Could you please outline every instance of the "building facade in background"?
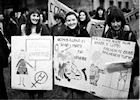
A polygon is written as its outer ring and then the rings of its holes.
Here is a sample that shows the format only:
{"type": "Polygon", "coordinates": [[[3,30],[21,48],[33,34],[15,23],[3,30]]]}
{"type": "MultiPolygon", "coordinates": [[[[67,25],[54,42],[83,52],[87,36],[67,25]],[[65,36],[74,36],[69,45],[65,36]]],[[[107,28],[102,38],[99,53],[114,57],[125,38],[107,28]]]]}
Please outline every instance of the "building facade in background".
{"type": "MultiPolygon", "coordinates": [[[[63,3],[73,9],[79,11],[81,9],[86,9],[87,11],[91,11],[96,9],[97,7],[101,6],[105,8],[106,9],[112,5],[114,5],[122,9],[124,8],[131,9],[135,7],[136,8],[140,7],[139,6],[139,0],[57,0],[63,3]]],[[[7,9],[11,9],[18,10],[25,7],[28,8],[34,8],[34,7],[42,9],[47,9],[47,4],[48,0],[0,0],[0,13],[4,13],[4,10],[7,9]]]]}
{"type": "Polygon", "coordinates": [[[140,7],[139,6],[139,0],[75,0],[77,1],[73,0],[67,0],[69,1],[65,0],[58,0],[66,4],[67,5],[69,5],[69,7],[77,10],[84,9],[88,10],[86,11],[91,11],[97,9],[97,7],[101,6],[106,9],[112,5],[114,5],[122,9],[126,8],[127,9],[131,9],[135,7],[136,8],[140,7]]]}

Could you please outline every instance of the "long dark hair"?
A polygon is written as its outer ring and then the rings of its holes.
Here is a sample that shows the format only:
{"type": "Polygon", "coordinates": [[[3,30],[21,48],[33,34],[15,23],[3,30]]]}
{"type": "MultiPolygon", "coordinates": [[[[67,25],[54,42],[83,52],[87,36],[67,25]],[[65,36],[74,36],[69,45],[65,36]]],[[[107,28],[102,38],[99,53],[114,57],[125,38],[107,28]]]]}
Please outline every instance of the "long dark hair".
{"type": "MultiPolygon", "coordinates": [[[[85,21],[83,22],[88,23],[90,20],[90,18],[87,12],[83,9],[79,11],[79,17],[81,12],[85,13],[86,17],[85,21]]],[[[82,20],[81,22],[79,18],[79,21],[81,24],[82,20]]]]}
{"type": "MultiPolygon", "coordinates": [[[[31,33],[31,26],[33,25],[30,19],[31,14],[36,13],[40,16],[40,14],[39,10],[35,9],[32,9],[29,13],[27,17],[26,28],[25,29],[26,35],[30,35],[31,33]]],[[[41,26],[40,20],[40,18],[36,26],[36,33],[39,33],[41,30],[42,24],[41,26]]]]}
{"type": "Polygon", "coordinates": [[[98,7],[96,10],[95,16],[94,19],[103,20],[105,20],[105,9],[102,7],[98,7]],[[101,10],[103,11],[102,17],[99,17],[99,15],[98,11],[101,10]]]}

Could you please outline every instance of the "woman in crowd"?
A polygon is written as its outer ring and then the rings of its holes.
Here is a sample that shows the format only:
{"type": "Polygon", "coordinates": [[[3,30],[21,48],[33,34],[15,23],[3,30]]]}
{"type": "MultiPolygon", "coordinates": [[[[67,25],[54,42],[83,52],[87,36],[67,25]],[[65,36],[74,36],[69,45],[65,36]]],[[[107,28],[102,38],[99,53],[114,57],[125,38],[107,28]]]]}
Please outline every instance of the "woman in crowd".
{"type": "MultiPolygon", "coordinates": [[[[66,31],[64,32],[64,36],[79,37],[89,37],[89,35],[86,29],[80,28],[78,19],[77,15],[73,12],[69,12],[68,14],[67,12],[65,19],[67,27],[66,31]]],[[[74,99],[78,98],[81,99],[79,98],[83,99],[84,98],[84,94],[85,92],[77,90],[64,87],[63,86],[62,91],[65,96],[64,98],[74,98],[74,99]]]]}
{"type": "Polygon", "coordinates": [[[52,25],[51,32],[52,36],[63,36],[64,32],[66,28],[66,25],[64,24],[65,22],[64,15],[62,13],[58,13],[54,15],[54,19],[56,22],[56,23],[53,27],[52,25]]]}
{"type": "Polygon", "coordinates": [[[37,10],[32,10],[31,12],[30,10],[28,17],[27,15],[27,20],[26,24],[22,24],[21,27],[21,35],[28,35],[26,36],[37,35],[39,36],[44,35],[50,35],[50,33],[48,29],[45,25],[40,23],[40,12],[37,10]]]}
{"type": "Polygon", "coordinates": [[[18,20],[15,15],[16,12],[15,11],[11,11],[10,13],[9,11],[9,15],[5,16],[3,24],[4,33],[6,38],[9,42],[11,45],[11,36],[14,36],[19,34],[19,29],[18,20]]]}
{"type": "Polygon", "coordinates": [[[64,36],[68,36],[81,37],[89,37],[89,35],[86,29],[82,28],[80,28],[80,27],[77,15],[73,12],[69,12],[68,14],[67,12],[65,19],[67,26],[67,28],[64,34],[64,36]]]}
{"type": "Polygon", "coordinates": [[[19,26],[21,26],[21,25],[26,23],[27,19],[27,16],[29,12],[28,13],[28,8],[22,8],[21,11],[21,15],[18,20],[19,26]]]}
{"type": "MultiPolygon", "coordinates": [[[[21,35],[24,36],[39,36],[46,35],[50,35],[50,33],[47,27],[45,26],[47,25],[41,24],[40,19],[40,12],[36,9],[32,10],[31,10],[28,15],[27,17],[27,21],[26,24],[22,24],[21,27],[21,35]]],[[[28,90],[29,95],[30,99],[34,99],[36,94],[38,95],[38,98],[43,99],[43,92],[45,91],[41,90],[37,90],[33,91],[33,90],[30,91],[28,90]]]]}
{"type": "Polygon", "coordinates": [[[111,11],[112,13],[113,9],[117,9],[117,6],[110,6],[107,10],[105,14],[105,25],[104,23],[105,28],[104,26],[103,37],[104,35],[108,29],[109,28],[108,24],[107,24],[109,20],[107,20],[107,17],[110,13],[111,11]]]}
{"type": "Polygon", "coordinates": [[[103,20],[105,20],[105,9],[101,8],[103,7],[98,7],[96,11],[96,13],[94,19],[103,20]]]}
{"type": "MultiPolygon", "coordinates": [[[[132,68],[132,73],[130,85],[129,97],[129,99],[131,95],[131,98],[133,93],[133,98],[138,97],[138,92],[136,88],[134,87],[139,87],[139,83],[138,79],[139,75],[139,47],[137,43],[135,34],[133,34],[132,30],[131,32],[130,26],[126,24],[125,18],[122,11],[118,8],[116,7],[112,7],[114,8],[109,8],[111,9],[107,16],[106,23],[107,26],[108,24],[108,28],[106,28],[105,33],[104,31],[103,37],[108,38],[122,40],[128,41],[132,41],[136,43],[135,50],[135,52],[133,60],[131,62],[127,62],[122,64],[121,62],[120,65],[121,66],[123,67],[121,68],[132,68]]],[[[114,65],[116,64],[112,65],[112,66],[116,66],[114,65]]],[[[113,68],[112,69],[113,71],[113,68]]]]}
{"type": "Polygon", "coordinates": [[[79,14],[78,18],[79,16],[80,28],[82,29],[86,29],[88,32],[87,27],[89,25],[91,24],[87,24],[90,22],[90,18],[88,14],[85,10],[81,10],[80,9],[79,14]]]}

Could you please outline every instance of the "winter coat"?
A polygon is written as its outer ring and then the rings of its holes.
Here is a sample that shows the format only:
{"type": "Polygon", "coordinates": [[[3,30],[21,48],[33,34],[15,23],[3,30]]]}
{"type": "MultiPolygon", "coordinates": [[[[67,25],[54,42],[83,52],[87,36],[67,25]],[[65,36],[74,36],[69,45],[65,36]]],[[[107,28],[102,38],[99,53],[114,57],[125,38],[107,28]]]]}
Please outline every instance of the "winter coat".
{"type": "Polygon", "coordinates": [[[78,26],[74,29],[67,28],[64,34],[64,36],[68,36],[81,37],[90,37],[86,29],[82,29],[78,26]]]}
{"type": "Polygon", "coordinates": [[[126,30],[127,29],[123,29],[125,28],[118,30],[120,31],[116,33],[113,29],[109,27],[109,28],[106,33],[103,34],[103,37],[108,38],[114,39],[114,38],[119,40],[132,41],[136,43],[135,48],[135,52],[134,57],[132,61],[133,62],[132,71],[132,76],[131,79],[132,77],[132,81],[135,76],[139,76],[139,48],[138,43],[137,43],[135,34],[130,30],[130,28],[126,30]]]}
{"type": "Polygon", "coordinates": [[[63,24],[60,26],[58,26],[57,24],[55,25],[51,28],[51,35],[54,36],[63,36],[66,29],[66,25],[64,24],[63,24]]]}

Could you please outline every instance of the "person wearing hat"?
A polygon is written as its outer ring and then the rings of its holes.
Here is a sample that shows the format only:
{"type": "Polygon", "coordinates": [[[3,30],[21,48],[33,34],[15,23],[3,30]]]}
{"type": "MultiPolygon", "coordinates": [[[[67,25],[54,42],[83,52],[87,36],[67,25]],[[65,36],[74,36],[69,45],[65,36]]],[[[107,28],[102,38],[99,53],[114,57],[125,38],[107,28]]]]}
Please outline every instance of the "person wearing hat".
{"type": "Polygon", "coordinates": [[[52,25],[51,31],[51,35],[54,36],[63,36],[64,32],[66,28],[64,16],[62,13],[58,13],[54,15],[54,19],[56,22],[56,23],[53,27],[52,25]]]}

